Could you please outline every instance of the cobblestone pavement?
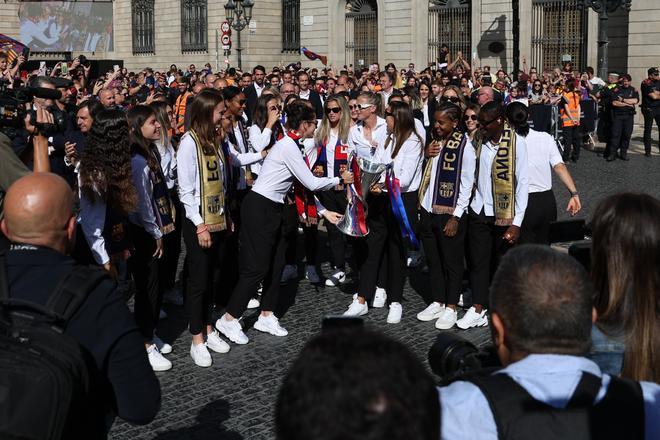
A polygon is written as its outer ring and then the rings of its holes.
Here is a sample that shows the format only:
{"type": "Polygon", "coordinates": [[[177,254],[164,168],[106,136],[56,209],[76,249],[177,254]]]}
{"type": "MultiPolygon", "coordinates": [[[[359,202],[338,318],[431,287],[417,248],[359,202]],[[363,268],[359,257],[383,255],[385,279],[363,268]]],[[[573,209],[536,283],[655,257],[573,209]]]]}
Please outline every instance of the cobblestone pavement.
{"type": "MultiPolygon", "coordinates": [[[[173,370],[158,374],[161,383],[163,399],[160,414],[149,426],[135,427],[117,420],[109,436],[114,439],[273,439],[273,411],[279,385],[288,365],[295,357],[307,339],[318,332],[324,315],[343,312],[351,300],[351,288],[338,289],[316,287],[304,280],[284,288],[283,295],[288,310],[280,321],[289,331],[289,337],[278,338],[252,330],[246,331],[251,340],[247,346],[233,345],[228,355],[213,354],[214,366],[205,369],[196,367],[189,356],[189,339],[182,307],[166,306],[169,317],[161,322],[160,336],[173,344],[174,352],[167,356],[173,363],[173,370]]],[[[648,192],[660,198],[660,160],[656,144],[653,158],[645,158],[638,142],[631,147],[630,162],[616,161],[609,164],[594,152],[584,151],[579,163],[568,165],[581,195],[584,210],[578,217],[587,218],[599,200],[612,193],[624,191],[648,192]]],[[[385,324],[387,309],[371,309],[365,318],[368,326],[382,331],[406,344],[425,362],[427,352],[437,332],[432,324],[416,321],[415,314],[424,307],[423,296],[427,295],[428,278],[419,269],[411,270],[410,279],[405,288],[403,320],[399,325],[385,324]]],[[[482,346],[488,342],[489,332],[485,327],[460,333],[477,344],[482,346]]],[[[569,218],[563,211],[568,200],[566,190],[556,181],[555,186],[560,219],[569,218]]],[[[252,314],[243,319],[249,324],[257,317],[252,314]]],[[[322,267],[327,272],[327,264],[322,267]]]]}

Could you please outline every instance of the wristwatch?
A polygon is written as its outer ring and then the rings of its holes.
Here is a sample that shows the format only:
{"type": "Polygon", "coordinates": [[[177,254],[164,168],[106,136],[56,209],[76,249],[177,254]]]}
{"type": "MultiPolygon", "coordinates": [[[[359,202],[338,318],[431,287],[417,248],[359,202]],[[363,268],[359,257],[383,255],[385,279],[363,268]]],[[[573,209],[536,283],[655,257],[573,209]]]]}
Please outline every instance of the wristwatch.
{"type": "Polygon", "coordinates": [[[345,183],[343,177],[339,177],[339,185],[344,185],[345,183]]]}
{"type": "Polygon", "coordinates": [[[572,198],[573,197],[577,196],[579,195],[578,191],[569,191],[572,198]]]}

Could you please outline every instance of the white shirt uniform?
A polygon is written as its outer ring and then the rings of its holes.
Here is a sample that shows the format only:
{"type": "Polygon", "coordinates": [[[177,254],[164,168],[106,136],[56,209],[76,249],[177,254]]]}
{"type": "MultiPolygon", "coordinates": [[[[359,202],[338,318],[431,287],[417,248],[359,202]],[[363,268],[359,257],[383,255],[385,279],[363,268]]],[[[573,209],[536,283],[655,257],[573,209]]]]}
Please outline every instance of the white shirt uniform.
{"type": "MultiPolygon", "coordinates": [[[[245,139],[239,124],[233,127],[233,133],[236,139],[237,143],[234,147],[239,154],[249,153],[249,143],[248,139],[245,139]]],[[[239,173],[240,173],[236,189],[240,190],[247,189],[246,175],[247,169],[243,164],[238,164],[232,160],[232,165],[238,167],[239,173]]],[[[253,170],[251,165],[251,171],[252,171],[258,174],[255,170],[253,170]]]]}
{"type": "MultiPolygon", "coordinates": [[[[460,184],[458,197],[455,209],[453,215],[460,218],[468,208],[469,203],[474,183],[476,160],[476,153],[469,139],[468,138],[464,149],[461,167],[460,184]]],[[[421,207],[429,213],[432,213],[433,197],[434,190],[437,184],[436,179],[437,167],[440,161],[442,154],[442,150],[439,155],[431,159],[432,160],[430,182],[428,188],[421,202],[421,207]]]]}
{"type": "Polygon", "coordinates": [[[558,164],[563,163],[562,157],[555,141],[552,136],[544,132],[539,132],[531,129],[525,139],[528,147],[527,152],[529,164],[529,193],[544,192],[552,189],[552,169],[558,164]]]}
{"type": "MultiPolygon", "coordinates": [[[[479,159],[479,172],[477,184],[477,188],[470,206],[477,215],[483,208],[485,216],[494,216],[492,185],[492,167],[498,148],[489,142],[482,144],[481,153],[479,159]]],[[[527,155],[527,149],[525,139],[514,133],[516,137],[515,178],[516,183],[515,188],[515,213],[513,221],[513,225],[520,227],[522,223],[527,205],[529,186],[529,165],[527,155]]]]}
{"type": "Polygon", "coordinates": [[[261,97],[263,91],[265,87],[266,86],[259,86],[255,81],[253,84],[258,98],[261,97]]]}
{"type": "Polygon", "coordinates": [[[336,177],[332,178],[326,177],[318,178],[313,175],[306,163],[303,154],[294,140],[286,135],[272,147],[262,166],[260,175],[252,189],[255,192],[277,203],[284,203],[284,198],[291,188],[296,179],[311,191],[328,190],[339,184],[340,179],[336,177]]]}
{"type": "Polygon", "coordinates": [[[176,158],[176,154],[171,142],[165,145],[160,141],[156,141],[155,144],[157,146],[160,157],[160,163],[166,184],[169,189],[173,189],[176,183],[175,177],[177,165],[176,158]]]}
{"type": "MultiPolygon", "coordinates": [[[[388,164],[393,163],[394,173],[399,182],[401,193],[418,191],[420,185],[423,171],[422,168],[424,146],[415,133],[411,133],[407,140],[402,144],[398,153],[393,160],[391,156],[395,147],[396,140],[393,135],[386,150],[387,137],[383,142],[379,144],[375,157],[377,162],[388,164]]],[[[384,182],[385,174],[384,172],[380,180],[384,182]]]]}
{"type": "MultiPolygon", "coordinates": [[[[261,130],[258,125],[254,124],[250,126],[248,133],[248,142],[250,151],[255,152],[262,152],[270,143],[272,132],[271,128],[265,128],[261,130]]],[[[263,162],[261,159],[260,161],[250,166],[253,173],[259,174],[261,166],[263,162]]]]}
{"type": "Polygon", "coordinates": [[[348,139],[348,153],[355,152],[358,157],[373,158],[378,145],[387,138],[387,126],[386,122],[383,118],[377,117],[376,125],[372,132],[372,143],[364,137],[364,125],[361,121],[350,129],[348,139]]]}

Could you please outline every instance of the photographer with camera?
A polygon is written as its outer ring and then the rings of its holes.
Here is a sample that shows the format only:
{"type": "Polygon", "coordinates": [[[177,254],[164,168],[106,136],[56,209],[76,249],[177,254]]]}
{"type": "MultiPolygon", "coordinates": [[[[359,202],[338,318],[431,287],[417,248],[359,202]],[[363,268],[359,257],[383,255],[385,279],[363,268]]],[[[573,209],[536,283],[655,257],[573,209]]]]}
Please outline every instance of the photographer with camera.
{"type": "Polygon", "coordinates": [[[585,357],[591,345],[591,328],[597,316],[592,304],[593,288],[588,275],[579,263],[571,257],[540,245],[525,245],[507,252],[494,277],[490,291],[492,337],[498,357],[505,368],[492,374],[479,374],[467,377],[440,389],[442,415],[441,438],[454,440],[478,438],[482,440],[512,438],[559,439],[655,439],[660,438],[660,385],[647,382],[638,382],[604,374],[596,364],[585,357]]]}

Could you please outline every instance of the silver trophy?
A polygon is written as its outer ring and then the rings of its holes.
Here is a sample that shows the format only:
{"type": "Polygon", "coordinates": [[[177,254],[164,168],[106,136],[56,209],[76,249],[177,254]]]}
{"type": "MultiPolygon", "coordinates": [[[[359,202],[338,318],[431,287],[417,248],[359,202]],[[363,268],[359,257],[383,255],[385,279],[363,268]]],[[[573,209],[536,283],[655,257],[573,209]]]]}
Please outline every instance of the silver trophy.
{"type": "Polygon", "coordinates": [[[369,231],[366,225],[367,206],[366,197],[369,193],[371,186],[379,180],[381,175],[386,170],[386,165],[372,161],[366,158],[358,157],[353,156],[349,163],[356,159],[360,172],[360,182],[355,182],[347,187],[347,196],[348,204],[344,216],[337,224],[337,228],[344,234],[355,237],[362,237],[367,235],[369,231]],[[359,192],[354,185],[359,184],[359,192]]]}

